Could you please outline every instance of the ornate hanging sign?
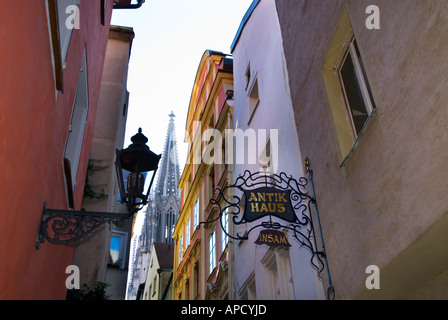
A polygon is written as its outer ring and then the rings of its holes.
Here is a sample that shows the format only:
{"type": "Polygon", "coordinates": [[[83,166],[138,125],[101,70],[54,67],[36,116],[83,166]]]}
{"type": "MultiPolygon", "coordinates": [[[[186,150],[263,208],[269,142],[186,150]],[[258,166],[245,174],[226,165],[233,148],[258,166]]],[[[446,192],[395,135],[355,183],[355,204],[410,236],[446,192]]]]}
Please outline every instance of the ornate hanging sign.
{"type": "Polygon", "coordinates": [[[305,159],[305,168],[310,180],[312,195],[307,192],[309,182],[304,176],[297,179],[282,172],[278,174],[246,171],[235,179],[235,183],[216,190],[214,196],[210,201],[211,205],[217,207],[218,217],[212,221],[202,222],[200,224],[209,224],[220,220],[220,224],[223,231],[228,237],[237,240],[248,240],[253,230],[262,228],[254,244],[276,247],[284,247],[288,248],[292,246],[288,239],[287,233],[297,240],[301,247],[307,248],[311,253],[311,263],[320,276],[321,272],[326,268],[329,282],[328,297],[334,296],[334,290],[329,272],[325,249],[314,192],[314,187],[308,159],[305,159]],[[247,225],[242,235],[237,227],[232,234],[228,234],[227,221],[232,222],[234,226],[247,225]],[[321,242],[319,250],[317,243],[317,238],[313,223],[312,207],[317,220],[317,224],[321,242]]]}
{"type": "Polygon", "coordinates": [[[224,213],[228,214],[229,220],[236,226],[248,224],[244,234],[237,232],[230,235],[224,227],[223,231],[231,238],[239,240],[247,240],[252,231],[259,228],[263,229],[255,243],[272,245],[280,244],[280,240],[287,239],[284,231],[292,231],[290,234],[299,241],[300,245],[309,249],[312,253],[312,263],[318,270],[322,270],[323,265],[313,241],[315,240],[313,226],[310,212],[310,205],[314,203],[314,198],[307,193],[308,180],[302,177],[297,180],[283,173],[277,174],[267,174],[263,172],[254,172],[246,171],[236,179],[234,184],[215,191],[215,195],[209,202],[218,208],[219,216],[214,220],[205,223],[212,223],[220,219],[223,227],[224,213]]]}

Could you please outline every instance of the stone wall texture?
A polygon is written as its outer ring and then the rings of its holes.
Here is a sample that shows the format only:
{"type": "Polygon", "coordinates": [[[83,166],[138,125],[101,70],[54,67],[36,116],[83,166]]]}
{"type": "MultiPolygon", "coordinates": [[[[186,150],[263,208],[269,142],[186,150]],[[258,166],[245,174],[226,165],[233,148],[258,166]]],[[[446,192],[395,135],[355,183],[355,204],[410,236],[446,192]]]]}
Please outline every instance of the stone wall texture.
{"type": "Polygon", "coordinates": [[[445,36],[448,32],[448,1],[388,0],[374,1],[380,11],[380,30],[366,29],[366,7],[372,3],[362,0],[321,0],[317,1],[277,0],[276,4],[280,23],[301,154],[310,159],[314,175],[318,203],[329,262],[337,298],[448,298],[447,291],[441,289],[447,280],[448,261],[446,240],[448,203],[446,197],[448,174],[448,89],[448,43],[445,36]],[[377,108],[375,114],[362,134],[353,153],[341,166],[344,157],[339,150],[322,71],[322,65],[343,9],[348,11],[354,34],[357,40],[377,108]],[[365,281],[368,275],[365,271],[368,265],[376,265],[380,268],[381,290],[366,290],[365,281]]]}

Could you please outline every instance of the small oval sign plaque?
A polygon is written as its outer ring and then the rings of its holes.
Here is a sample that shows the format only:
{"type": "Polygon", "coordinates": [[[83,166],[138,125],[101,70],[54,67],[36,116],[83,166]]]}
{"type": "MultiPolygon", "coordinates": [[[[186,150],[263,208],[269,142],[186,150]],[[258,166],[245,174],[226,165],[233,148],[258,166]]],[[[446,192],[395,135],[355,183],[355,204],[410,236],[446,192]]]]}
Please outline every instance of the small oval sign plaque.
{"type": "Polygon", "coordinates": [[[267,229],[269,230],[264,230],[260,231],[260,233],[255,243],[259,245],[264,244],[274,247],[291,247],[291,246],[285,233],[280,231],[275,230],[271,230],[267,229]]]}

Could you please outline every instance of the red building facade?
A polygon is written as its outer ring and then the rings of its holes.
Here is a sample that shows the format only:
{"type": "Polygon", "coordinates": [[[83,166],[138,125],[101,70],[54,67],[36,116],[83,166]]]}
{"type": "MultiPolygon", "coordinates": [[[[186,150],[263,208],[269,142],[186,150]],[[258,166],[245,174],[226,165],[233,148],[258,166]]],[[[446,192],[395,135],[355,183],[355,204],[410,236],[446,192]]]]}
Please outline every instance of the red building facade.
{"type": "Polygon", "coordinates": [[[54,209],[71,209],[80,210],[88,161],[105,54],[113,5],[113,1],[69,0],[41,0],[37,1],[1,1],[0,8],[2,27],[0,33],[0,46],[2,53],[0,64],[0,175],[1,179],[0,192],[0,299],[65,299],[66,291],[67,267],[72,264],[73,246],[44,243],[37,250],[35,244],[44,203],[54,209]]]}

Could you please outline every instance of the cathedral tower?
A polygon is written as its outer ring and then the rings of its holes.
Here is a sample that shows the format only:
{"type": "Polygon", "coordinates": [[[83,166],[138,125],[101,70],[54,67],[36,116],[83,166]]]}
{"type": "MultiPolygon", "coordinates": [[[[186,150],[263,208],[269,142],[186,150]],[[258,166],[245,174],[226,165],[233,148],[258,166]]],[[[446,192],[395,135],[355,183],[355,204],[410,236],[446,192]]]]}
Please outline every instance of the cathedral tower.
{"type": "Polygon", "coordinates": [[[146,276],[149,265],[151,245],[156,242],[174,243],[172,238],[174,227],[179,216],[181,193],[177,187],[180,179],[180,172],[178,160],[177,143],[175,135],[175,128],[174,121],[175,115],[171,111],[166,137],[165,145],[160,163],[159,163],[157,183],[155,189],[151,192],[144,218],[141,233],[136,244],[134,263],[130,272],[130,281],[128,289],[128,300],[139,299],[139,296],[146,280],[146,276]]]}
{"type": "Polygon", "coordinates": [[[149,251],[153,242],[162,242],[173,243],[172,234],[179,214],[181,193],[178,188],[178,184],[180,179],[180,171],[178,159],[177,142],[175,134],[174,113],[172,112],[169,116],[170,118],[166,136],[165,145],[158,171],[158,178],[156,188],[152,193],[145,216],[145,220],[142,231],[142,235],[145,234],[145,246],[149,251]]]}

